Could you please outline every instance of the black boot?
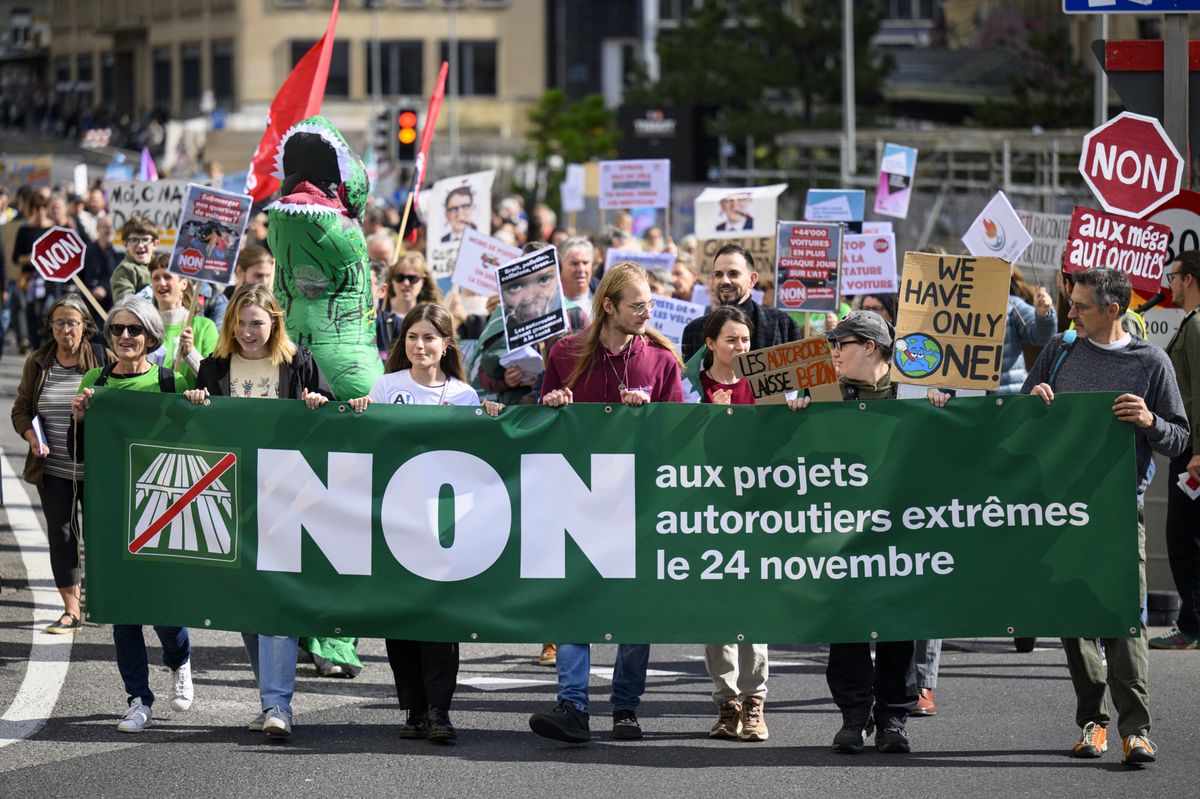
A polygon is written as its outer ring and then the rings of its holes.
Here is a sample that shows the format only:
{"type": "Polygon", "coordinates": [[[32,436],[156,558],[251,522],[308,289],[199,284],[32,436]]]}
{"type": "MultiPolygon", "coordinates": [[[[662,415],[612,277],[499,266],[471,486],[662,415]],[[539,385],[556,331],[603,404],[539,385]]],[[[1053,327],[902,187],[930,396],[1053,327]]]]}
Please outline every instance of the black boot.
{"type": "Polygon", "coordinates": [[[457,737],[456,731],[450,720],[447,710],[441,708],[429,707],[426,716],[428,728],[428,738],[432,741],[442,743],[450,743],[455,741],[457,737]]]}

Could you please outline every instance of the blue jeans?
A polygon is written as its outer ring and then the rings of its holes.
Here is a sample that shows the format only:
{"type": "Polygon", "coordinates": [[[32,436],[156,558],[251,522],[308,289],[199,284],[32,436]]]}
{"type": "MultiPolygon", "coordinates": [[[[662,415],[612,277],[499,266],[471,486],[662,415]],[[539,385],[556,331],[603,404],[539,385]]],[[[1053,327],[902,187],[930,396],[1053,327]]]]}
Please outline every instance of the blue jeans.
{"type": "MultiPolygon", "coordinates": [[[[627,709],[636,709],[644,692],[649,658],[650,644],[620,644],[617,649],[617,657],[614,666],[610,703],[613,711],[627,709]]],[[[559,687],[558,700],[569,702],[582,712],[588,713],[588,685],[590,673],[590,644],[563,644],[557,646],[557,672],[559,687]]]]}
{"type": "MultiPolygon", "coordinates": [[[[115,624],[113,628],[113,638],[116,651],[117,665],[122,678],[127,696],[127,701],[131,703],[133,698],[140,698],[143,704],[149,706],[154,703],[154,695],[149,686],[149,676],[148,657],[142,625],[115,624]]],[[[174,671],[190,659],[190,643],[187,628],[162,626],[153,626],[163,648],[163,663],[174,671]]]]}
{"type": "Polygon", "coordinates": [[[244,633],[242,636],[254,675],[259,686],[262,709],[279,708],[290,716],[292,712],[291,703],[295,687],[298,641],[297,637],[273,636],[244,633]]]}

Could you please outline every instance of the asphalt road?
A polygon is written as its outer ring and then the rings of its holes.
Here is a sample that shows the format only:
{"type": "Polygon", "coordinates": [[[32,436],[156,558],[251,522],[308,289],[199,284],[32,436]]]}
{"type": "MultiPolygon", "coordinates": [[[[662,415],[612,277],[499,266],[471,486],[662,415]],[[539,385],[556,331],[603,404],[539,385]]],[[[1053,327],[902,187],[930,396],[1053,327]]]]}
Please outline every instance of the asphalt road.
{"type": "MultiPolygon", "coordinates": [[[[1200,652],[1151,652],[1152,738],[1160,745],[1160,762],[1136,771],[1119,765],[1116,747],[1098,761],[1073,760],[1067,753],[1077,737],[1072,693],[1058,642],[1042,641],[1034,653],[1018,654],[1008,640],[946,641],[937,696],[940,715],[909,722],[914,751],[911,755],[834,755],[828,746],[841,721],[824,682],[824,646],[772,646],[767,718],[771,739],[757,744],[710,741],[705,735],[715,716],[700,646],[655,646],[641,716],[647,738],[640,742],[613,742],[608,736],[607,677],[615,646],[596,646],[592,744],[576,748],[537,738],[528,730],[527,714],[553,706],[554,670],[535,665],[536,645],[463,645],[460,681],[451,714],[461,735],[454,747],[402,740],[395,735],[402,720],[381,640],[362,642],[366,670],[355,680],[318,679],[310,666],[301,666],[295,702],[297,729],[285,744],[243,729],[257,711],[257,693],[239,637],[232,632],[193,631],[196,700],[191,712],[173,713],[164,699],[157,702],[155,724],[138,736],[115,731],[125,704],[108,627],[89,624],[70,642],[36,633],[60,610],[49,572],[37,498],[18,480],[26,448],[7,424],[0,433],[5,491],[0,530],[0,797],[254,796],[260,799],[308,796],[602,796],[1037,796],[1194,796],[1200,739],[1195,721],[1200,705],[1200,652]]],[[[0,362],[0,406],[11,407],[22,360],[11,351],[0,362]]],[[[160,665],[151,676],[160,697],[168,690],[170,674],[160,665]]],[[[161,662],[156,640],[150,661],[161,662]]]]}

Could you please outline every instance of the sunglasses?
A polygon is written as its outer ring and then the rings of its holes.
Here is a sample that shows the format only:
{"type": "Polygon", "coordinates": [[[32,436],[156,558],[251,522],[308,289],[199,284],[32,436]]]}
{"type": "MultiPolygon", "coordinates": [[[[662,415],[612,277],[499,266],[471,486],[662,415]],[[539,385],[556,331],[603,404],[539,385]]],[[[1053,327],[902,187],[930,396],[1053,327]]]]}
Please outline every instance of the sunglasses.
{"type": "Polygon", "coordinates": [[[143,335],[145,331],[144,326],[137,324],[110,324],[110,329],[111,333],[114,338],[119,338],[127,333],[130,337],[135,338],[143,335]]]}
{"type": "Polygon", "coordinates": [[[404,274],[406,275],[397,275],[393,276],[392,280],[399,283],[407,283],[411,285],[414,285],[423,280],[424,278],[418,275],[404,274]]]}

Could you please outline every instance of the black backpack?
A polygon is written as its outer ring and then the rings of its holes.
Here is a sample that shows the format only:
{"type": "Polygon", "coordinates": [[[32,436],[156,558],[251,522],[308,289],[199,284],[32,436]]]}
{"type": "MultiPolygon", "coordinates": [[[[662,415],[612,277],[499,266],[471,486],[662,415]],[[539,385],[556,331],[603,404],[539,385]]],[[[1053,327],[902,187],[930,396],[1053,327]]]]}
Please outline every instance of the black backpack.
{"type": "MultiPolygon", "coordinates": [[[[84,459],[84,431],[82,422],[76,422],[73,413],[69,421],[67,436],[67,446],[68,456],[77,463],[82,463],[84,459]]],[[[175,394],[175,376],[173,372],[160,365],[154,364],[158,371],[159,393],[175,394]]],[[[115,370],[117,363],[113,362],[103,367],[92,387],[100,387],[105,385],[115,370]]]]}

